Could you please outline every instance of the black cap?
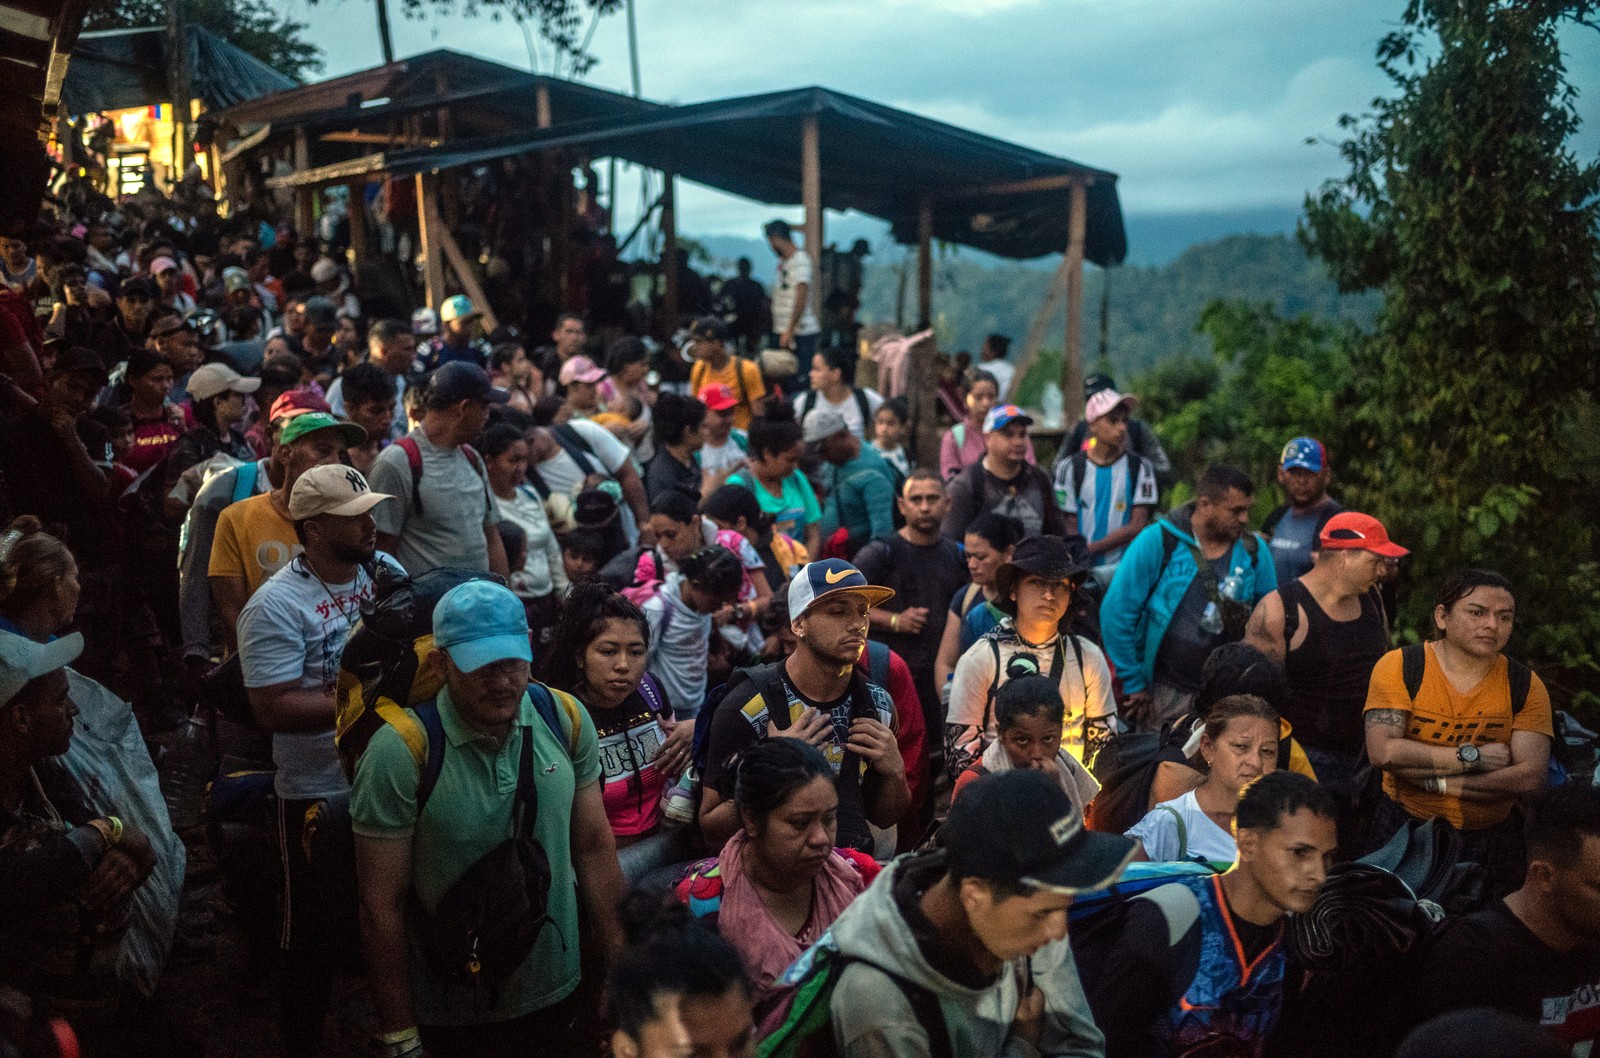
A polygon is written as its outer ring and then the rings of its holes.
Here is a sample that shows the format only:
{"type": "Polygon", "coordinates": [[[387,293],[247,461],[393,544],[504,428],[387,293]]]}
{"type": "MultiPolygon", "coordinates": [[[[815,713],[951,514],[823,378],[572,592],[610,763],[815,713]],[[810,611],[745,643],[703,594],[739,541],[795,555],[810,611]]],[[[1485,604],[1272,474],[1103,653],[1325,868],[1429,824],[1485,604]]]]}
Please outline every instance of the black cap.
{"type": "Polygon", "coordinates": [[[118,297],[124,297],[141,296],[147,299],[153,298],[155,293],[152,283],[143,277],[134,277],[123,281],[118,290],[118,297]]]}
{"type": "Polygon", "coordinates": [[[690,339],[722,341],[726,341],[728,337],[728,329],[723,320],[714,316],[705,316],[694,320],[689,329],[690,339]]]}
{"type": "Polygon", "coordinates": [[[618,513],[617,501],[608,493],[599,489],[587,489],[578,493],[574,502],[574,520],[578,527],[596,529],[607,526],[618,513]]]}
{"type": "Polygon", "coordinates": [[[491,404],[505,404],[509,398],[507,391],[495,388],[483,368],[473,363],[465,361],[452,361],[438,368],[431,376],[428,383],[427,398],[429,405],[439,407],[450,405],[466,400],[479,400],[491,404]]]}
{"type": "Polygon", "coordinates": [[[1020,578],[1026,574],[1071,582],[1075,587],[1082,583],[1089,571],[1074,559],[1064,540],[1053,536],[1036,536],[1023,539],[1015,546],[1012,559],[996,569],[994,583],[996,591],[995,606],[1008,615],[1015,616],[1016,604],[1011,594],[1020,578]]]}
{"type": "Polygon", "coordinates": [[[63,349],[57,354],[52,371],[56,373],[84,374],[93,376],[99,385],[105,385],[109,377],[98,354],[91,350],[80,346],[63,349]]]}
{"type": "Polygon", "coordinates": [[[191,321],[176,313],[165,315],[153,322],[150,329],[149,336],[155,338],[165,337],[185,330],[194,331],[195,327],[191,321]]]}
{"type": "Polygon", "coordinates": [[[1122,836],[1085,830],[1082,816],[1055,777],[1029,768],[985,775],[967,786],[953,804],[941,835],[951,875],[997,882],[1020,883],[1068,895],[1106,887],[1124,869],[1139,847],[1138,842],[1122,836]]]}
{"type": "Polygon", "coordinates": [[[323,329],[333,329],[337,327],[338,311],[337,307],[331,299],[319,295],[307,299],[304,304],[304,313],[308,324],[323,329]]]}
{"type": "Polygon", "coordinates": [[[1085,377],[1085,400],[1099,392],[1110,389],[1115,389],[1115,381],[1109,374],[1097,373],[1085,377]]]}

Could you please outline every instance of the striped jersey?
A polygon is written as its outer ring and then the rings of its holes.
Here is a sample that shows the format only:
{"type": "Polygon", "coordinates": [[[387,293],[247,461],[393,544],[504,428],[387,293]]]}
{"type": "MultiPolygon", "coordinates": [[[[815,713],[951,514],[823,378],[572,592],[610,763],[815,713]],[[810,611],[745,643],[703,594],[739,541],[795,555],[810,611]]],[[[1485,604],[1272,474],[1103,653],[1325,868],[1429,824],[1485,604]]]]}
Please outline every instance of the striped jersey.
{"type": "MultiPolygon", "coordinates": [[[[1153,507],[1157,502],[1157,484],[1152,464],[1143,457],[1127,451],[1108,466],[1100,466],[1080,452],[1058,462],[1055,475],[1056,501],[1063,513],[1077,517],[1079,533],[1091,544],[1128,524],[1134,507],[1153,507]]],[[[1096,565],[1115,565],[1125,549],[1119,548],[1098,555],[1096,565]]]]}

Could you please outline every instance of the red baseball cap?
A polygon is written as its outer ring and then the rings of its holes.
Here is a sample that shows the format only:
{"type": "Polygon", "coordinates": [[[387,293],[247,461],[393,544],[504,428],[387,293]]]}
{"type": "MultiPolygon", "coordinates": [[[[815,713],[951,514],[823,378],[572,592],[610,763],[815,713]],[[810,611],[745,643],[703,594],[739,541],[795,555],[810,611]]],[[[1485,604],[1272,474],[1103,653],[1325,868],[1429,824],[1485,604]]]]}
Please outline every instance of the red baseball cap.
{"type": "Polygon", "coordinates": [[[1360,512],[1346,511],[1334,515],[1324,526],[1320,534],[1320,546],[1324,549],[1368,550],[1387,558],[1399,558],[1410,554],[1408,550],[1392,542],[1383,524],[1372,516],[1360,512]]]}
{"type": "Polygon", "coordinates": [[[325,400],[309,389],[293,389],[285,392],[275,399],[269,411],[268,422],[273,423],[283,419],[310,412],[330,413],[330,408],[325,400]]]}
{"type": "Polygon", "coordinates": [[[734,395],[728,385],[719,383],[704,386],[698,393],[698,399],[710,410],[719,412],[729,410],[738,406],[740,402],[734,395]]]}

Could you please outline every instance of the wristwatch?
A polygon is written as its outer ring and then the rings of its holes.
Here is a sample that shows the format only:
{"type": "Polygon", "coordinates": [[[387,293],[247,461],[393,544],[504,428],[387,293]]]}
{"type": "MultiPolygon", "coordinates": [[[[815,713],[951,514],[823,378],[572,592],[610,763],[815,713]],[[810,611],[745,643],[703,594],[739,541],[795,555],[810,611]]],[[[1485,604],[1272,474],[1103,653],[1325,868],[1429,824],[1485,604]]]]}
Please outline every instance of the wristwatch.
{"type": "Polygon", "coordinates": [[[1456,757],[1466,768],[1471,769],[1477,766],[1481,758],[1480,750],[1475,744],[1463,743],[1456,748],[1456,757]]]}

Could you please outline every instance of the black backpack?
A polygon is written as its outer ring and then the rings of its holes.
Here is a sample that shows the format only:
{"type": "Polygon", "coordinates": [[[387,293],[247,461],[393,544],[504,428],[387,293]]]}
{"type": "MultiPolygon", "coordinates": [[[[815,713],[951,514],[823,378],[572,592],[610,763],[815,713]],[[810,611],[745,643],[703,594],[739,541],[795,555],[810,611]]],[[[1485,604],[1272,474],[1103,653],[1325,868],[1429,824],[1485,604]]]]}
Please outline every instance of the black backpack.
{"type": "Polygon", "coordinates": [[[1148,813],[1150,792],[1161,762],[1183,760],[1181,747],[1190,733],[1189,717],[1180,717],[1167,723],[1160,732],[1132,731],[1114,735],[1104,743],[1089,763],[1090,771],[1102,787],[1090,805],[1088,824],[1096,831],[1122,834],[1139,822],[1148,813]]]}

